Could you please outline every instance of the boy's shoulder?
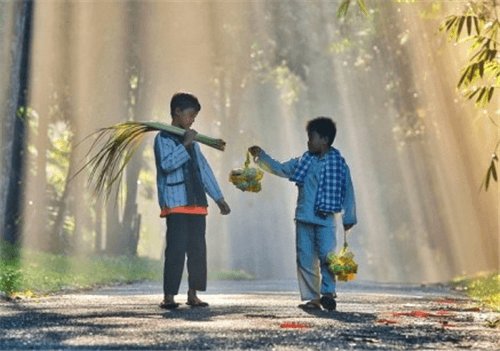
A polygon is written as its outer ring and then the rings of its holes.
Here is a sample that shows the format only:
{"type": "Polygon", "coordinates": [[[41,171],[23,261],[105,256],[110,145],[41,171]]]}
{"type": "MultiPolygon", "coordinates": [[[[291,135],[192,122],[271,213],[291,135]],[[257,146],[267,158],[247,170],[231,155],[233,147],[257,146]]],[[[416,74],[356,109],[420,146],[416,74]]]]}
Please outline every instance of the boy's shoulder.
{"type": "MultiPolygon", "coordinates": [[[[171,146],[169,147],[175,147],[183,143],[183,136],[181,136],[170,133],[163,131],[159,131],[155,137],[155,144],[160,143],[165,143],[169,145],[171,146]]],[[[197,141],[193,141],[193,146],[197,153],[198,154],[202,154],[202,152],[197,141]]]]}
{"type": "Polygon", "coordinates": [[[339,149],[335,148],[336,147],[331,146],[329,151],[329,155],[333,157],[338,157],[344,159],[343,155],[342,154],[339,149]]]}
{"type": "Polygon", "coordinates": [[[332,147],[330,147],[330,151],[329,153],[332,157],[333,158],[339,160],[346,166],[348,166],[345,158],[339,149],[332,147]]]}
{"type": "Polygon", "coordinates": [[[173,143],[178,144],[182,142],[182,136],[178,136],[164,131],[159,131],[155,137],[155,140],[160,141],[169,142],[173,143]]]}

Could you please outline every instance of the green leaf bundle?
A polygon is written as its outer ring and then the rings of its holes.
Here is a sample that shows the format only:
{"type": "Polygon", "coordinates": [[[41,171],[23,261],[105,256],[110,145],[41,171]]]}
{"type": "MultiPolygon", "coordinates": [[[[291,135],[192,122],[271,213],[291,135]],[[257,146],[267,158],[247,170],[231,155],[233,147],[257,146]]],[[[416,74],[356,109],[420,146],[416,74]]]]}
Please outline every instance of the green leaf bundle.
{"type": "MultiPolygon", "coordinates": [[[[182,136],[186,131],[181,128],[157,122],[142,122],[128,121],[108,127],[99,129],[95,133],[97,136],[89,151],[89,154],[104,141],[103,145],[77,173],[78,174],[85,168],[90,167],[89,184],[93,184],[95,196],[105,192],[108,197],[113,187],[116,182],[120,182],[125,167],[136,150],[146,133],[152,131],[163,131],[182,136]]],[[[226,143],[221,139],[215,139],[198,133],[195,138],[199,142],[222,151],[224,150],[226,143]]]]}

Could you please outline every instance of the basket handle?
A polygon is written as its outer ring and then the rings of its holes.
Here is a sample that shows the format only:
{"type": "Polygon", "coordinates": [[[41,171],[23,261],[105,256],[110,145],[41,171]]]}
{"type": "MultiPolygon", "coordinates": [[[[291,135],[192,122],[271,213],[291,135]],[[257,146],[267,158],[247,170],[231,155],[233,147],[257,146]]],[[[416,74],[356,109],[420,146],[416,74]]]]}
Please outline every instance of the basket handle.
{"type": "MultiPolygon", "coordinates": [[[[335,213],[334,216],[334,220],[336,224],[342,223],[342,218],[342,217],[341,213],[335,213]]],[[[347,241],[347,237],[352,229],[351,227],[350,229],[346,230],[344,230],[344,245],[342,246],[346,247],[348,246],[347,241]]],[[[342,228],[343,228],[343,224],[342,224],[342,228]]]]}
{"type": "Polygon", "coordinates": [[[350,230],[352,229],[347,229],[349,230],[344,230],[344,247],[347,247],[348,246],[347,241],[347,237],[349,233],[350,235],[350,230]]]}

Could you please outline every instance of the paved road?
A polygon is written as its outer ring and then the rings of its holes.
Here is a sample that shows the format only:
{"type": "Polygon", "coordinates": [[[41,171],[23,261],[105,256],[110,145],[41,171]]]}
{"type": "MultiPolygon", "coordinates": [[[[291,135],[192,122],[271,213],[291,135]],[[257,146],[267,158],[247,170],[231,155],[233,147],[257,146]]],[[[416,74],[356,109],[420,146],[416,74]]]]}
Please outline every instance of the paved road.
{"type": "Polygon", "coordinates": [[[63,294],[37,299],[25,299],[14,301],[0,301],[0,350],[40,349],[63,350],[208,350],[213,349],[334,350],[414,350],[418,349],[447,350],[467,349],[472,350],[500,350],[499,330],[485,327],[486,320],[498,318],[498,314],[476,309],[465,296],[442,287],[435,287],[354,282],[338,284],[338,309],[334,312],[320,311],[309,314],[298,308],[299,297],[295,280],[276,281],[210,281],[208,290],[199,296],[211,304],[209,308],[190,308],[186,304],[186,285],[182,286],[177,301],[183,303],[178,310],[166,311],[157,308],[162,296],[161,284],[147,282],[103,288],[93,291],[63,294]]]}

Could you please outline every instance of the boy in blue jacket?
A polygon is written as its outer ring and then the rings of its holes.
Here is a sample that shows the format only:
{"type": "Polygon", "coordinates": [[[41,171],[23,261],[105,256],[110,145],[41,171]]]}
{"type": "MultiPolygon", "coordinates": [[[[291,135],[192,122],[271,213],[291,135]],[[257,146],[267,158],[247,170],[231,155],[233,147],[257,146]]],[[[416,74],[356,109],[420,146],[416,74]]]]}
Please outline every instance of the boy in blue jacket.
{"type": "Polygon", "coordinates": [[[201,108],[198,99],[194,95],[186,93],[177,93],[172,97],[170,106],[173,125],[187,130],[182,137],[165,132],[158,133],[155,138],[154,149],[157,173],[157,182],[158,198],[161,211],[160,217],[166,217],[167,226],[165,259],[164,268],[164,299],[160,304],[160,308],[171,309],[177,308],[179,304],[175,302],[174,297],[178,292],[184,267],[184,262],[187,255],[188,282],[189,286],[187,304],[193,307],[207,307],[208,303],[201,301],[197,296],[197,291],[205,291],[207,279],[206,243],[205,239],[206,219],[208,212],[207,194],[215,201],[220,209],[221,214],[226,215],[230,213],[230,209],[224,198],[212,171],[194,138],[198,134],[191,127],[201,108]]]}
{"type": "Polygon", "coordinates": [[[281,163],[273,159],[258,146],[249,147],[249,152],[253,155],[256,162],[276,175],[287,178],[298,186],[298,199],[295,213],[296,233],[296,256],[299,287],[302,301],[309,300],[304,304],[298,306],[307,310],[317,310],[323,308],[334,311],[336,307],[336,284],[334,275],[329,271],[326,260],[328,253],[334,251],[336,244],[335,222],[334,218],[335,213],[342,213],[344,230],[348,230],[357,223],[354,194],[349,168],[339,151],[331,146],[336,136],[336,124],[328,117],[319,117],[309,121],[306,128],[308,135],[308,150],[300,157],[281,163]],[[320,266],[321,277],[318,271],[318,261],[320,266]]]}

